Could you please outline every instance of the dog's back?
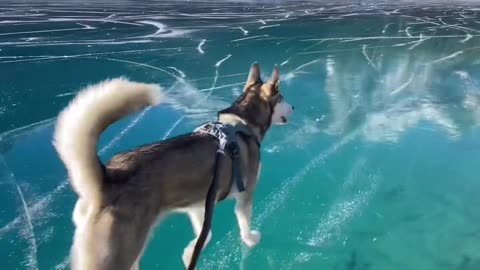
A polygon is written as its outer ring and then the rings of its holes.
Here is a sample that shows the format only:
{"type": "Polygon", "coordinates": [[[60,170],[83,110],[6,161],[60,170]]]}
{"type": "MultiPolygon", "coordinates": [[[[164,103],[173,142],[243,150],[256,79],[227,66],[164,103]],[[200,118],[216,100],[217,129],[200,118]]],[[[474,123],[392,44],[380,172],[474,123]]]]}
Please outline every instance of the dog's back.
{"type": "MultiPolygon", "coordinates": [[[[160,142],[139,147],[116,155],[106,164],[106,183],[104,193],[108,198],[108,204],[128,207],[136,202],[135,209],[141,206],[155,209],[154,215],[187,207],[191,205],[200,203],[204,200],[215,171],[215,159],[218,143],[214,137],[207,135],[193,133],[195,134],[187,134],[160,142]]],[[[231,162],[230,158],[224,158],[221,170],[222,175],[221,180],[228,180],[231,173],[231,162]]],[[[230,181],[221,181],[219,190],[221,194],[230,191],[230,181]]]]}

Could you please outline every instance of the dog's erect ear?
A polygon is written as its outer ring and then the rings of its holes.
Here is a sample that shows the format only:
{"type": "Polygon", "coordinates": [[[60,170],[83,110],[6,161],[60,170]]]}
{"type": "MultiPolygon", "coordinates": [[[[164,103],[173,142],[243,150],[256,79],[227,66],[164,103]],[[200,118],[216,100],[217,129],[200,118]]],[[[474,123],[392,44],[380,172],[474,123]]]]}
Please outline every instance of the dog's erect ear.
{"type": "Polygon", "coordinates": [[[246,91],[248,87],[249,86],[259,82],[261,82],[260,72],[260,68],[257,62],[253,63],[250,69],[250,70],[246,84],[244,91],[246,91]]]}
{"type": "Polygon", "coordinates": [[[277,65],[275,65],[273,69],[271,77],[267,82],[268,83],[263,84],[261,88],[264,99],[268,100],[271,97],[276,96],[279,92],[279,70],[277,65]]]}
{"type": "Polygon", "coordinates": [[[280,80],[279,74],[279,70],[277,65],[274,65],[273,71],[271,77],[269,81],[269,83],[273,85],[277,88],[279,87],[279,78],[280,80]]]}

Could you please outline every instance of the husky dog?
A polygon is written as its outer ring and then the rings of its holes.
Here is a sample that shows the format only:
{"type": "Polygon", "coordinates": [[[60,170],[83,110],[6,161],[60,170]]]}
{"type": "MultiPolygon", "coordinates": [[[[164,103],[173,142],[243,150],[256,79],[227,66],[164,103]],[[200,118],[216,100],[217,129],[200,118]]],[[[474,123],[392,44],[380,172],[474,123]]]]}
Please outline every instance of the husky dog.
{"type": "MultiPolygon", "coordinates": [[[[166,215],[173,212],[187,213],[197,237],[201,231],[205,212],[205,198],[215,172],[215,161],[219,142],[214,136],[198,132],[194,132],[132,149],[115,155],[104,166],[97,155],[97,144],[99,136],[109,125],[123,117],[146,107],[160,104],[164,99],[160,87],[150,84],[131,82],[123,77],[92,85],[81,91],[75,98],[58,116],[53,143],[68,172],[73,189],[79,197],[73,212],[73,221],[76,227],[71,252],[71,266],[73,270],[126,270],[139,268],[139,262],[152,228],[166,215]]],[[[260,170],[259,144],[272,124],[286,124],[294,108],[285,102],[279,90],[279,72],[276,65],[269,80],[265,83],[261,81],[259,64],[254,63],[251,67],[243,93],[232,105],[218,113],[218,122],[234,126],[243,125],[249,128],[254,136],[249,137],[238,135],[237,141],[240,152],[240,168],[245,191],[240,193],[231,185],[232,169],[232,160],[226,155],[218,172],[218,200],[228,197],[236,199],[235,213],[238,221],[242,241],[249,247],[255,246],[260,239],[260,233],[250,229],[253,196],[260,170]]],[[[196,237],[184,250],[183,257],[184,264],[188,267],[196,241],[196,237]]],[[[204,248],[212,235],[210,230],[204,248]]]]}

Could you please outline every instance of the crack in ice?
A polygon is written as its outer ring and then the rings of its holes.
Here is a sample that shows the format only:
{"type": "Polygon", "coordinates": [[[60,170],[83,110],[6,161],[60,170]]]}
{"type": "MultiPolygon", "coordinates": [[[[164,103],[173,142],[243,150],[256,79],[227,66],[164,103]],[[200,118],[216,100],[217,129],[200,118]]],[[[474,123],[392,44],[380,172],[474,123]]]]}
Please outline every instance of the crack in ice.
{"type": "Polygon", "coordinates": [[[266,34],[264,35],[252,36],[244,38],[236,39],[229,41],[231,42],[235,42],[247,40],[254,39],[262,37],[267,37],[270,35],[266,35],[266,34]]]}
{"type": "Polygon", "coordinates": [[[203,44],[204,45],[206,41],[206,39],[202,39],[197,47],[197,50],[202,54],[204,54],[204,52],[202,48],[203,44]]]}
{"type": "Polygon", "coordinates": [[[464,53],[462,52],[464,51],[460,51],[453,53],[449,55],[433,61],[429,63],[432,64],[433,64],[445,61],[456,57],[464,53]]]}
{"type": "Polygon", "coordinates": [[[394,95],[398,93],[407,87],[413,80],[415,76],[415,74],[412,74],[408,81],[404,83],[404,84],[400,86],[396,89],[390,93],[390,95],[394,95]]]}
{"type": "MultiPolygon", "coordinates": [[[[23,207],[30,235],[29,236],[31,254],[29,254],[29,265],[31,269],[38,269],[37,253],[38,247],[37,249],[36,237],[34,232],[34,228],[32,222],[32,220],[29,209],[24,197],[23,193],[18,185],[19,184],[15,184],[18,193],[22,202],[23,207]]],[[[14,177],[13,175],[12,173],[12,177],[14,177]]]]}
{"type": "Polygon", "coordinates": [[[239,27],[239,28],[243,33],[244,35],[248,35],[249,31],[245,30],[243,27],[239,27]]]}

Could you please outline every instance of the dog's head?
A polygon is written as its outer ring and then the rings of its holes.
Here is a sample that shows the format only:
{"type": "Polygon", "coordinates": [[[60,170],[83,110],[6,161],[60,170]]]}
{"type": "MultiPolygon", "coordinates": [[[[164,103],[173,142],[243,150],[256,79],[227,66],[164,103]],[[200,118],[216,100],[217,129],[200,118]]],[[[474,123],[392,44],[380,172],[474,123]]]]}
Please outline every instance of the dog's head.
{"type": "Polygon", "coordinates": [[[229,107],[219,112],[219,117],[225,120],[228,115],[234,115],[240,118],[256,130],[262,139],[271,125],[282,125],[287,123],[290,116],[295,109],[285,101],[283,96],[280,92],[279,71],[277,66],[274,67],[271,77],[267,82],[263,82],[260,75],[260,66],[255,62],[251,67],[242,95],[229,107]]]}
{"type": "Polygon", "coordinates": [[[244,92],[252,91],[253,92],[260,97],[260,101],[268,105],[270,109],[270,124],[279,125],[287,124],[288,119],[293,112],[294,107],[287,103],[280,91],[280,83],[279,70],[277,65],[275,65],[270,79],[264,83],[261,78],[260,73],[260,66],[255,62],[251,67],[245,87],[244,92]]]}

